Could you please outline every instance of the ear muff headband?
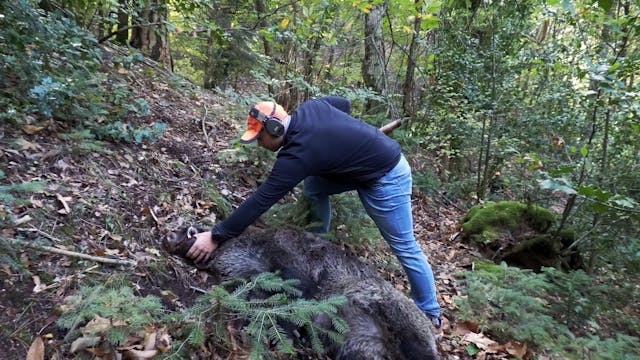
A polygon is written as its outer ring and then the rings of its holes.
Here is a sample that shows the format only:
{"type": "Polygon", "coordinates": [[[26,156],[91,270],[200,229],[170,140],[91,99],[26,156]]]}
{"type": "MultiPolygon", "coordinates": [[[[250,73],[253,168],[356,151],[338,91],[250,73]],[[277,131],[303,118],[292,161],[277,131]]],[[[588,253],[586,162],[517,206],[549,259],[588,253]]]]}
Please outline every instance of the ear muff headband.
{"type": "Polygon", "coordinates": [[[277,103],[276,105],[275,101],[273,107],[271,114],[267,116],[261,112],[261,111],[254,107],[250,109],[249,115],[262,123],[268,134],[274,137],[279,137],[284,135],[285,128],[280,119],[274,117],[276,110],[277,103]]]}

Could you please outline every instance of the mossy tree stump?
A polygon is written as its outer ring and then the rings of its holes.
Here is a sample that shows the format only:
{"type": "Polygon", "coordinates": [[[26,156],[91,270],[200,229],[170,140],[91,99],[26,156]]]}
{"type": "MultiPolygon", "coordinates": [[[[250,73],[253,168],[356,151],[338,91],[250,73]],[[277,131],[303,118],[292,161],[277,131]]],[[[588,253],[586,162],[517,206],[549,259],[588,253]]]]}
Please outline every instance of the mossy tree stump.
{"type": "Polygon", "coordinates": [[[564,250],[574,241],[574,231],[562,231],[559,235],[552,231],[553,226],[556,222],[556,215],[544,208],[512,201],[490,202],[482,206],[474,206],[465,217],[462,224],[464,238],[477,245],[486,257],[497,263],[504,261],[510,265],[539,271],[543,267],[553,267],[559,269],[567,269],[579,267],[578,255],[574,253],[566,255],[564,250]]]}

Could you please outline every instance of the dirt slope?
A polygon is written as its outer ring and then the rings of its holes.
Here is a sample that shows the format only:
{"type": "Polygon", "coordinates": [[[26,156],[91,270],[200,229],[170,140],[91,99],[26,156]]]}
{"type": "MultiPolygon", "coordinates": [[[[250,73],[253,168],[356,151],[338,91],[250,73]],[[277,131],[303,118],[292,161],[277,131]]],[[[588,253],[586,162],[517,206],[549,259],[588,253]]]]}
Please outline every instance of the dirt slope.
{"type": "MultiPolygon", "coordinates": [[[[102,152],[83,151],[81,143],[59,140],[58,135],[71,130],[54,120],[31,127],[16,128],[4,125],[0,137],[0,158],[9,183],[32,181],[47,181],[45,190],[30,195],[30,205],[15,205],[8,209],[19,224],[1,229],[1,236],[31,242],[44,238],[49,246],[104,258],[136,261],[138,266],[110,265],[49,252],[41,252],[25,247],[20,259],[32,275],[18,274],[2,264],[0,298],[0,358],[23,360],[33,340],[40,336],[44,336],[47,358],[68,356],[62,342],[64,335],[55,323],[61,303],[81,285],[89,285],[124,271],[135,279],[130,285],[142,294],[152,294],[162,297],[165,290],[170,290],[179,300],[171,302],[177,307],[186,306],[199,294],[196,289],[211,286],[207,278],[171,259],[162,271],[150,271],[148,265],[166,257],[158,244],[163,231],[193,221],[212,221],[206,186],[214,186],[230,203],[237,205],[252,191],[256,177],[264,175],[251,159],[237,159],[232,163],[220,163],[218,155],[230,147],[230,142],[238,136],[244,117],[244,107],[170,76],[146,62],[130,70],[115,69],[109,64],[105,64],[115,76],[126,79],[137,95],[147,100],[152,114],[142,119],[129,119],[137,124],[159,122],[169,124],[166,132],[157,142],[144,144],[106,143],[102,152]]],[[[461,336],[453,332],[455,325],[455,297],[460,295],[460,285],[454,274],[469,268],[476,254],[456,237],[461,210],[441,199],[435,199],[416,194],[414,201],[414,215],[417,238],[432,263],[445,313],[446,336],[441,345],[444,359],[468,359],[461,336]]],[[[402,289],[407,289],[402,273],[389,272],[383,275],[402,289]]],[[[359,254],[372,263],[381,258],[378,253],[359,254]]],[[[492,358],[503,358],[505,354],[496,354],[492,358]]]]}

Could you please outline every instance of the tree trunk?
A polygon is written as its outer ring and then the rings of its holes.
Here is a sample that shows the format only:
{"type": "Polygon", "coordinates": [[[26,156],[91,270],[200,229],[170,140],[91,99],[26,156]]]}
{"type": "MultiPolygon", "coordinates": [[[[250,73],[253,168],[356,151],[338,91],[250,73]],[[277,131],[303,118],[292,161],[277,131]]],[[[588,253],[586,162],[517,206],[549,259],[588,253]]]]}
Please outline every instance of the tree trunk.
{"type": "MultiPolygon", "coordinates": [[[[310,85],[314,85],[315,65],[316,54],[320,51],[321,46],[322,42],[320,37],[317,37],[311,41],[313,41],[313,45],[311,46],[311,50],[305,51],[304,56],[304,73],[303,75],[306,82],[310,85]]],[[[298,103],[307,100],[311,95],[308,89],[304,91],[303,99],[298,99],[298,103]]]]}
{"type": "Polygon", "coordinates": [[[128,28],[129,24],[129,17],[127,0],[119,0],[118,17],[118,29],[125,29],[119,31],[116,35],[115,42],[121,45],[127,45],[129,38],[129,32],[128,28]]]}
{"type": "Polygon", "coordinates": [[[403,104],[402,102],[404,116],[411,118],[415,115],[415,98],[413,95],[415,91],[415,83],[414,76],[416,68],[416,62],[418,45],[418,41],[420,33],[422,20],[421,16],[422,0],[415,0],[415,5],[418,16],[415,17],[414,24],[414,33],[413,33],[409,49],[407,66],[403,88],[403,104]]]}
{"type": "MultiPolygon", "coordinates": [[[[260,20],[258,24],[259,28],[255,30],[258,30],[267,27],[266,19],[262,18],[267,11],[267,7],[264,0],[255,0],[254,3],[256,11],[260,20]]],[[[264,37],[262,37],[263,48],[264,50],[264,55],[268,58],[273,58],[273,51],[271,45],[268,40],[264,37]]],[[[276,92],[274,87],[270,82],[268,85],[268,90],[269,94],[273,94],[276,92]]],[[[271,79],[275,78],[275,73],[272,68],[267,69],[268,74],[271,79]]]]}
{"type": "Polygon", "coordinates": [[[131,45],[140,50],[154,60],[162,64],[168,69],[172,69],[172,62],[169,45],[168,31],[164,23],[167,18],[167,6],[165,0],[152,0],[144,3],[145,7],[136,6],[137,16],[134,20],[135,26],[132,31],[131,38],[131,45]]]}
{"type": "MultiPolygon", "coordinates": [[[[365,38],[364,43],[364,57],[362,67],[362,73],[364,85],[368,88],[383,96],[387,93],[387,86],[384,61],[385,57],[385,52],[382,28],[382,20],[388,6],[388,0],[386,0],[383,4],[373,7],[369,13],[365,14],[365,19],[364,34],[365,38]]],[[[378,101],[368,100],[365,108],[365,112],[372,113],[379,111],[382,104],[378,101]]]]}

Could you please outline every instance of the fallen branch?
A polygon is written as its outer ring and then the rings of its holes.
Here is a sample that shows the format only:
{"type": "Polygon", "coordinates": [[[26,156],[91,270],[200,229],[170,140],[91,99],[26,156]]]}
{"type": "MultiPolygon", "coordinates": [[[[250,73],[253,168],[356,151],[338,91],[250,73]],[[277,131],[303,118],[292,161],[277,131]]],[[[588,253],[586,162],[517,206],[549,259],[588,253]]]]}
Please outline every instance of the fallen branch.
{"type": "Polygon", "coordinates": [[[210,149],[213,149],[213,147],[209,138],[206,128],[205,122],[208,114],[208,110],[205,104],[204,107],[204,115],[201,121],[202,130],[206,141],[210,149]]]}
{"type": "Polygon", "coordinates": [[[80,258],[92,261],[109,264],[120,265],[126,265],[135,266],[136,262],[132,260],[124,260],[107,258],[96,256],[89,255],[81,253],[70,251],[48,246],[37,244],[32,243],[20,240],[3,237],[0,236],[0,239],[7,241],[13,244],[25,246],[31,248],[42,251],[73,257],[80,258]]]}

